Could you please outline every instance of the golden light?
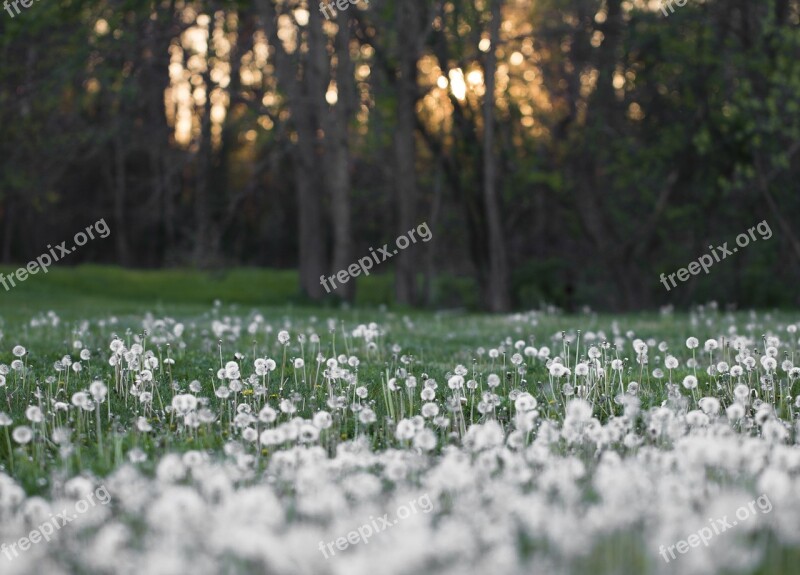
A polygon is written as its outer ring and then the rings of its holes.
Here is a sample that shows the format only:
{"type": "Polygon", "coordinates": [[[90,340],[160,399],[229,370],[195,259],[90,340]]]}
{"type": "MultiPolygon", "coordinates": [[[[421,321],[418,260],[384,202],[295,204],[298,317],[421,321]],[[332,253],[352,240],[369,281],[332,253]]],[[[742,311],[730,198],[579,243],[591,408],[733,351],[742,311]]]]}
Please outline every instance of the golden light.
{"type": "Polygon", "coordinates": [[[263,116],[258,119],[258,121],[259,125],[264,129],[268,131],[272,129],[274,125],[273,121],[268,117],[267,116],[263,116]]]}
{"type": "Polygon", "coordinates": [[[263,32],[259,30],[254,35],[253,42],[253,51],[255,63],[258,67],[265,67],[268,61],[269,47],[263,32]]]}
{"type": "Polygon", "coordinates": [[[204,105],[206,100],[206,91],[203,87],[199,87],[194,90],[192,95],[193,99],[195,105],[199,107],[204,105]]]}
{"type": "Polygon", "coordinates": [[[595,89],[597,84],[599,73],[597,69],[590,69],[580,75],[580,93],[583,98],[588,98],[595,89]]]}
{"type": "Polygon", "coordinates": [[[518,66],[522,64],[524,60],[524,57],[522,53],[518,51],[516,51],[511,54],[509,61],[512,66],[518,66]]]}
{"type": "Polygon", "coordinates": [[[216,88],[211,92],[210,101],[214,104],[221,104],[227,109],[229,102],[229,96],[227,92],[221,89],[216,88]]]}
{"type": "Polygon", "coordinates": [[[300,26],[305,26],[308,24],[310,13],[306,10],[302,8],[299,8],[294,11],[294,15],[295,19],[300,26]]]}
{"type": "Polygon", "coordinates": [[[522,43],[522,47],[521,49],[524,55],[530,56],[534,53],[533,47],[533,43],[530,38],[526,38],[522,43]]]}
{"type": "Polygon", "coordinates": [[[444,76],[443,75],[438,77],[437,82],[437,86],[441,89],[445,89],[447,88],[449,84],[448,79],[444,76]]]}
{"type": "Polygon", "coordinates": [[[192,6],[186,6],[180,15],[182,22],[186,24],[190,24],[195,21],[197,17],[197,13],[192,6]]]}
{"type": "Polygon", "coordinates": [[[467,96],[467,85],[464,81],[464,72],[461,71],[461,68],[456,68],[450,71],[450,88],[457,99],[464,100],[467,96]]]}
{"type": "Polygon", "coordinates": [[[467,81],[472,87],[483,85],[483,75],[482,71],[478,70],[473,70],[468,73],[467,77],[467,81]]]}
{"type": "Polygon", "coordinates": [[[177,62],[173,62],[168,66],[169,76],[172,82],[177,82],[181,80],[183,76],[183,71],[184,69],[181,63],[177,62]]]}
{"type": "Polygon", "coordinates": [[[175,137],[177,141],[184,145],[189,144],[191,140],[192,126],[193,125],[191,113],[188,108],[181,108],[178,112],[178,117],[175,128],[175,137]]]}
{"type": "Polygon", "coordinates": [[[204,55],[207,53],[208,47],[207,41],[208,39],[208,31],[198,27],[194,27],[184,31],[184,46],[185,46],[196,54],[204,55]]]}
{"type": "Polygon", "coordinates": [[[225,106],[221,104],[215,104],[211,109],[211,118],[212,122],[216,124],[220,124],[224,121],[227,114],[227,111],[225,106]]]}
{"type": "Polygon", "coordinates": [[[225,66],[220,64],[213,68],[210,72],[210,77],[211,81],[219,85],[225,77],[226,73],[225,66]]]}
{"type": "Polygon", "coordinates": [[[242,69],[240,72],[240,78],[244,86],[251,86],[255,84],[255,71],[248,69],[242,69]]]}
{"type": "Polygon", "coordinates": [[[198,54],[193,54],[195,55],[190,56],[186,63],[186,68],[196,75],[198,75],[206,71],[207,67],[208,61],[205,57],[198,54]]]}
{"type": "Polygon", "coordinates": [[[335,85],[332,84],[328,89],[326,93],[326,100],[330,106],[335,105],[338,101],[338,92],[336,89],[335,85]]]}
{"type": "Polygon", "coordinates": [[[278,36],[284,45],[285,50],[289,53],[294,53],[298,46],[297,29],[293,22],[291,17],[286,14],[281,14],[278,18],[278,36]]]}
{"type": "Polygon", "coordinates": [[[643,120],[645,116],[644,112],[639,104],[634,102],[629,105],[628,110],[628,114],[627,114],[630,119],[635,121],[639,121],[643,120]]]}
{"type": "Polygon", "coordinates": [[[175,87],[175,99],[177,103],[183,107],[187,107],[190,103],[191,97],[191,90],[189,85],[185,83],[181,83],[175,87]]]}
{"type": "Polygon", "coordinates": [[[483,38],[479,43],[478,47],[481,52],[487,52],[490,50],[491,46],[491,42],[489,38],[483,38]]]}
{"type": "Polygon", "coordinates": [[[105,35],[110,31],[110,27],[107,21],[103,19],[99,19],[95,25],[95,31],[100,37],[105,35]]]}

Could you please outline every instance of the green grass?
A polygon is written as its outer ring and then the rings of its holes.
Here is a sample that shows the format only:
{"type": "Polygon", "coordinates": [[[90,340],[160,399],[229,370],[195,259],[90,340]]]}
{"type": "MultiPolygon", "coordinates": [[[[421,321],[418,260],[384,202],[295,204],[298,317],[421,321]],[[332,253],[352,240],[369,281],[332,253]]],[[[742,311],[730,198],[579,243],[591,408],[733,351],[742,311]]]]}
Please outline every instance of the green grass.
{"type": "MultiPolygon", "coordinates": [[[[130,345],[134,337],[143,333],[142,322],[147,313],[156,318],[174,318],[187,324],[187,350],[171,352],[179,360],[171,376],[185,388],[192,379],[203,379],[205,395],[213,397],[212,379],[206,376],[220,368],[217,340],[206,333],[213,319],[228,316],[245,319],[258,310],[276,330],[268,341],[264,333],[255,338],[244,335],[236,340],[223,343],[224,362],[232,358],[234,351],[246,354],[252,367],[253,340],[258,339],[258,353],[275,357],[275,337],[282,323],[289,322],[293,333],[300,329],[316,329],[325,340],[326,352],[333,350],[335,337],[339,337],[337,352],[345,352],[341,330],[372,321],[391,326],[399,344],[424,360],[448,370],[443,354],[461,350],[483,327],[460,329],[456,337],[440,339],[441,329],[450,329],[450,317],[471,317],[484,322],[471,314],[459,313],[432,314],[417,310],[396,309],[391,305],[393,276],[380,274],[358,279],[356,306],[343,306],[334,297],[316,306],[300,298],[296,271],[239,269],[223,272],[206,272],[186,270],[145,271],[96,266],[56,267],[47,274],[31,276],[8,291],[0,290],[0,362],[9,365],[15,359],[10,352],[17,343],[27,348],[26,362],[33,374],[21,391],[11,372],[6,390],[0,391],[0,410],[11,415],[16,424],[24,422],[26,406],[37,403],[33,396],[36,387],[46,389],[46,377],[56,375],[58,380],[48,391],[48,396],[67,402],[71,394],[86,387],[95,378],[108,382],[113,370],[107,365],[109,343],[114,333],[130,345]],[[93,354],[80,376],[71,375],[69,382],[51,368],[54,362],[68,353],[76,361],[78,353],[72,346],[79,339],[93,354]],[[43,317],[52,309],[60,319],[58,326],[32,326],[30,320],[43,317]],[[413,336],[402,317],[437,327],[413,336]],[[331,336],[321,323],[331,316],[340,321],[338,333],[331,336]],[[117,323],[102,328],[98,325],[113,318],[117,323]],[[84,331],[83,322],[89,322],[89,328],[84,331]]],[[[72,463],[104,475],[120,463],[106,441],[106,453],[99,457],[92,449],[94,429],[86,430],[80,460],[72,463]]],[[[21,459],[17,465],[18,476],[30,492],[45,489],[37,482],[43,471],[58,463],[52,451],[44,460],[44,468],[21,459]]],[[[111,400],[114,420],[127,428],[139,413],[134,403],[115,396],[111,400]]],[[[223,429],[200,438],[192,446],[207,449],[218,449],[228,434],[223,429]]],[[[384,364],[362,368],[362,373],[375,386],[384,371],[384,364]]],[[[166,406],[173,396],[164,374],[159,386],[166,406]]],[[[130,435],[123,440],[121,454],[135,445],[130,435]]],[[[5,440],[0,429],[0,461],[6,456],[5,440]]],[[[148,344],[161,357],[166,357],[166,347],[148,344]]],[[[152,453],[169,445],[146,445],[152,453]]],[[[168,444],[172,435],[168,432],[161,436],[168,444]]],[[[14,269],[5,267],[0,272],[8,275],[14,269]]],[[[441,285],[459,283],[448,280],[441,285]]]]}
{"type": "MultiPolygon", "coordinates": [[[[206,272],[187,270],[132,270],[109,267],[88,265],[71,268],[65,267],[52,268],[49,273],[32,276],[12,290],[0,294],[3,300],[22,304],[37,303],[46,298],[57,303],[75,303],[83,300],[116,302],[125,301],[149,304],[162,303],[174,303],[208,305],[218,298],[227,302],[255,305],[281,305],[297,300],[299,293],[297,275],[294,271],[239,269],[230,271],[206,272]]],[[[0,267],[0,272],[8,274],[12,269],[0,267]]]]}
{"type": "MultiPolygon", "coordinates": [[[[182,269],[166,270],[133,270],[104,266],[87,265],[75,267],[54,267],[47,274],[37,273],[7,291],[0,286],[0,315],[29,314],[41,309],[64,308],[91,311],[100,308],[128,311],[141,306],[177,305],[191,307],[195,309],[206,308],[216,300],[246,306],[308,306],[312,304],[301,295],[297,271],[291,270],[275,270],[244,268],[208,272],[182,269]]],[[[356,306],[363,307],[391,306],[393,302],[393,274],[389,273],[356,277],[356,306]]],[[[477,296],[471,280],[443,277],[434,282],[434,304],[438,306],[477,308],[477,296]]],[[[338,307],[339,301],[332,293],[319,307],[338,307]]],[[[7,276],[18,268],[0,265],[0,272],[7,276]]]]}
{"type": "MultiPolygon", "coordinates": [[[[358,291],[361,305],[341,307],[332,302],[312,307],[298,297],[296,272],[245,269],[213,274],[194,271],[134,271],[92,266],[53,269],[48,275],[33,276],[9,292],[0,293],[0,363],[11,364],[11,348],[19,343],[28,349],[26,359],[39,388],[48,376],[57,375],[59,380],[50,392],[67,400],[77,389],[86,389],[94,377],[108,382],[114,371],[107,365],[111,335],[120,336],[129,347],[136,336],[143,333],[143,318],[172,318],[186,324],[185,350],[147,343],[163,359],[169,353],[178,360],[169,378],[162,371],[158,386],[166,406],[173,396],[167,379],[175,380],[184,391],[192,379],[202,379],[205,395],[213,398],[213,373],[236,352],[245,355],[241,365],[251,369],[254,356],[282,359],[275,340],[278,330],[286,328],[293,334],[317,332],[321,339],[321,351],[327,356],[356,353],[363,361],[358,376],[370,390],[379,418],[387,414],[382,387],[386,374],[403,365],[403,356],[414,359],[417,374],[424,372],[444,385],[457,363],[485,374],[493,371],[510,374],[503,388],[520,383],[507,360],[514,351],[507,343],[520,341],[537,346],[548,345],[554,355],[563,352],[560,333],[584,334],[580,350],[582,358],[586,352],[585,334],[590,330],[613,342],[616,324],[622,335],[631,329],[638,338],[669,342],[670,350],[686,359],[685,337],[717,337],[726,314],[711,312],[712,324],[692,326],[684,314],[597,315],[523,314],[513,318],[477,314],[464,310],[433,312],[377,307],[389,300],[391,276],[363,277],[358,291]],[[67,389],[58,391],[64,377],[51,368],[55,361],[67,354],[78,359],[72,343],[79,339],[93,354],[80,376],[73,376],[67,389]],[[368,355],[362,343],[349,336],[355,326],[375,321],[387,332],[379,343],[379,357],[368,355]],[[208,332],[213,321],[230,317],[242,323],[240,336],[217,338],[208,332]],[[252,337],[245,330],[256,312],[275,330],[252,337]],[[477,356],[477,349],[497,347],[505,343],[509,348],[505,362],[477,356]],[[30,320],[55,309],[61,321],[57,326],[34,327],[30,320]],[[330,331],[326,322],[332,320],[337,329],[330,331]],[[397,345],[400,353],[390,351],[397,345]]],[[[649,375],[656,364],[642,370],[634,361],[630,348],[618,356],[628,358],[624,381],[638,380],[643,386],[641,396],[646,405],[659,405],[665,398],[663,385],[649,375]]],[[[526,374],[526,387],[540,398],[542,413],[556,416],[565,398],[553,396],[542,361],[526,374]]],[[[6,410],[19,423],[33,398],[20,394],[4,395],[12,386],[12,372],[7,389],[0,394],[0,411],[6,410]]],[[[128,427],[139,411],[114,395],[111,409],[120,425],[128,427]]],[[[91,455],[81,461],[103,473],[119,464],[108,454],[95,460],[91,455]]],[[[187,447],[217,449],[227,432],[220,427],[218,436],[210,435],[187,447]]],[[[318,390],[309,402],[321,409],[326,397],[318,390]]],[[[689,373],[684,366],[672,375],[676,382],[689,373]]],[[[305,362],[312,367],[314,356],[306,345],[305,362]]],[[[295,341],[288,359],[301,353],[295,341]]],[[[34,393],[31,376],[24,393],[34,393]]],[[[86,447],[94,441],[88,430],[86,447]]],[[[352,429],[344,425],[342,432],[349,435],[352,429]]],[[[0,440],[0,459],[6,450],[0,440]]],[[[514,408],[503,404],[505,414],[514,408]]],[[[771,327],[754,325],[755,331],[771,327]]],[[[28,487],[37,473],[32,470],[28,487]]],[[[606,413],[614,406],[600,407],[606,413]]],[[[570,350],[572,367],[575,351],[570,350]]],[[[289,366],[287,375],[295,376],[289,366]]]]}
{"type": "MultiPolygon", "coordinates": [[[[9,470],[29,494],[47,495],[61,472],[71,476],[88,470],[103,478],[125,463],[133,448],[142,449],[149,459],[138,466],[149,474],[164,453],[197,450],[219,456],[225,443],[238,437],[231,424],[234,403],[249,403],[256,414],[265,400],[273,407],[296,390],[302,398],[297,414],[306,417],[327,406],[327,383],[315,376],[317,352],[328,358],[343,354],[359,357],[358,384],[368,388],[368,403],[378,418],[367,431],[344,409],[321,444],[334,453],[337,442],[361,434],[377,448],[397,445],[387,418],[396,420],[419,413],[422,381],[427,377],[437,380],[442,413],[446,413],[447,381],[459,363],[483,386],[462,405],[466,425],[483,421],[477,409],[489,373],[502,375],[495,418],[508,428],[515,408],[507,393],[513,389],[529,391],[537,400],[541,417],[562,420],[569,397],[563,390],[564,379],[551,388],[544,361],[524,359],[528,369],[523,377],[509,362],[516,342],[551,348],[551,356],[564,355],[570,368],[586,356],[589,346],[624,337],[624,348],[605,351],[606,366],[613,357],[625,360],[624,383],[639,382],[643,410],[663,403],[666,398],[664,382],[651,374],[666,358],[657,344],[665,342],[682,363],[671,375],[675,383],[691,372],[684,363],[692,354],[684,344],[689,335],[700,338],[699,395],[731,396],[728,382],[704,374],[710,358],[702,350],[702,341],[729,333],[732,324],[758,342],[764,333],[786,334],[786,324],[797,321],[796,314],[727,314],[709,307],[692,315],[648,313],[617,315],[586,313],[577,315],[537,312],[500,316],[481,315],[464,309],[434,312],[385,306],[391,299],[391,275],[361,279],[357,306],[339,306],[334,300],[315,307],[299,299],[295,272],[238,269],[216,274],[191,271],[133,271],[90,266],[54,269],[48,275],[32,277],[9,292],[0,292],[0,364],[11,365],[14,345],[25,346],[26,376],[12,371],[0,391],[0,411],[10,414],[16,426],[26,423],[26,408],[40,404],[47,415],[33,443],[8,449],[4,428],[0,428],[0,469],[9,470]],[[117,335],[129,349],[138,339],[160,359],[161,369],[154,372],[152,411],[146,411],[129,392],[136,369],[124,374],[124,393],[114,392],[115,369],[109,365],[109,343],[117,335]],[[278,363],[264,399],[255,397],[252,387],[226,400],[215,397],[216,370],[239,354],[242,378],[251,375],[254,357],[270,357],[278,363]],[[174,393],[186,393],[192,380],[200,380],[202,396],[219,419],[190,433],[161,407],[170,405],[174,393]],[[69,402],[73,393],[87,389],[93,380],[102,380],[109,388],[109,399],[100,405],[98,429],[96,412],[71,408],[68,416],[49,407],[56,401],[69,402]],[[418,378],[418,389],[408,394],[401,388],[387,404],[385,382],[402,367],[418,378]],[[92,354],[79,373],[55,369],[54,363],[67,354],[77,361],[76,340],[92,354]],[[376,322],[383,331],[374,349],[351,333],[356,326],[376,322]],[[185,333],[167,346],[156,320],[184,323],[185,333]],[[631,344],[634,338],[651,339],[649,366],[637,365],[631,344]],[[55,428],[71,428],[71,452],[63,455],[52,442],[55,428]],[[282,328],[293,336],[286,353],[276,340],[282,328]],[[301,349],[296,335],[319,334],[319,348],[307,341],[301,349]],[[133,423],[145,415],[154,431],[140,434],[133,423]],[[212,332],[215,321],[240,329],[238,334],[212,332]],[[57,324],[36,325],[53,309],[60,320],[57,324]],[[308,373],[292,368],[293,358],[304,357],[308,373]],[[487,350],[505,345],[507,352],[492,360],[487,350]],[[264,318],[254,336],[246,327],[259,316],[264,318]],[[285,368],[285,388],[281,394],[277,382],[285,368]],[[163,362],[168,356],[176,360],[171,367],[163,362]],[[564,345],[565,332],[573,341],[564,345]]],[[[579,573],[598,565],[627,565],[643,573],[648,555],[638,548],[639,539],[611,536],[594,550],[579,573]]],[[[591,399],[601,422],[622,411],[613,398],[619,391],[618,375],[610,372],[591,399]]],[[[791,420],[784,397],[798,393],[797,381],[779,391],[776,405],[782,418],[791,420]]],[[[781,355],[799,361],[797,337],[783,339],[781,355]]],[[[573,451],[590,469],[595,463],[594,448],[573,451]]],[[[354,388],[338,381],[335,393],[353,401],[354,388]]],[[[717,350],[713,361],[733,361],[731,348],[717,350]]],[[[455,426],[441,432],[438,450],[452,440],[455,426]]],[[[262,465],[270,459],[270,450],[250,447],[262,465]]],[[[444,279],[437,289],[457,290],[458,282],[444,279]]],[[[762,573],[791,572],[771,562],[762,573]]],[[[537,553],[536,542],[521,542],[524,553],[537,553]]],[[[781,550],[774,561],[787,561],[797,555],[781,550]]],[[[641,423],[637,432],[648,433],[641,423]]]]}

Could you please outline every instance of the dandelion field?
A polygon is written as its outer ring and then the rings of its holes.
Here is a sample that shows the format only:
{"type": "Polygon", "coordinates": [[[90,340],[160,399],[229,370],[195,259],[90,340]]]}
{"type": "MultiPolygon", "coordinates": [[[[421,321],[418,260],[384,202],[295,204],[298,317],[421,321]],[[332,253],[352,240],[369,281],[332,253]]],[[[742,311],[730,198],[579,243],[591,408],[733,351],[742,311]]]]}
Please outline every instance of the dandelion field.
{"type": "Polygon", "coordinates": [[[210,307],[129,305],[74,309],[2,310],[0,353],[0,542],[9,545],[101,485],[111,499],[75,517],[48,541],[0,554],[0,573],[515,573],[794,573],[800,557],[800,422],[800,344],[796,314],[724,311],[710,305],[679,313],[608,316],[587,312],[569,317],[552,309],[504,316],[361,309],[252,308],[218,303],[210,307]],[[683,551],[675,543],[705,529],[713,535],[683,551]],[[410,501],[430,502],[425,508],[398,513],[410,501]],[[758,502],[735,526],[737,508],[758,502]]]}

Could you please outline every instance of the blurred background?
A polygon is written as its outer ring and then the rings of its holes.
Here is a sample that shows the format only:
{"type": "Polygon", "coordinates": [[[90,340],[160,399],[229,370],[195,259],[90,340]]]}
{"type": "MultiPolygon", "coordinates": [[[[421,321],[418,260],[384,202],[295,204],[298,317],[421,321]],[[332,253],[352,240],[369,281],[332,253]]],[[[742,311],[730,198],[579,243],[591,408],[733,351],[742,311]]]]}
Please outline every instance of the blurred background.
{"type": "MultiPolygon", "coordinates": [[[[501,311],[538,307],[544,302],[572,311],[586,305],[609,310],[645,309],[713,300],[741,306],[786,307],[800,305],[800,3],[796,0],[689,0],[684,6],[655,0],[363,0],[321,13],[319,4],[293,0],[235,2],[42,0],[13,14],[13,5],[0,11],[0,264],[11,271],[102,218],[113,232],[107,239],[92,241],[54,266],[54,277],[78,264],[93,264],[91,280],[101,288],[110,270],[177,270],[208,278],[244,277],[241,290],[266,291],[274,284],[297,301],[356,301],[380,289],[380,300],[399,305],[501,311]],[[357,280],[327,295],[319,281],[425,222],[434,240],[416,244],[357,280]],[[668,293],[658,277],[674,272],[765,219],[774,237],[756,242],[668,293]]],[[[172,283],[174,290],[206,289],[198,283],[172,283]]]]}

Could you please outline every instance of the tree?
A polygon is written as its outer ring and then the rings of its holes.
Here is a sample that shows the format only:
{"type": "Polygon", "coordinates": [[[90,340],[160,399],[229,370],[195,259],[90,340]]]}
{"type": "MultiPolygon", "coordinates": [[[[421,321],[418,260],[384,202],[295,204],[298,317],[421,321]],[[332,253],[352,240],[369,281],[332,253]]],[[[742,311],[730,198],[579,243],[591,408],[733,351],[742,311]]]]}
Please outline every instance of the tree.
{"type": "MultiPolygon", "coordinates": [[[[351,212],[351,195],[349,126],[355,106],[354,66],[350,55],[351,45],[351,12],[347,10],[339,13],[337,17],[338,28],[335,40],[337,102],[328,109],[321,111],[326,119],[325,142],[326,169],[328,176],[325,180],[330,192],[333,239],[333,273],[346,269],[353,263],[353,236],[351,212]]],[[[355,293],[355,280],[338,286],[337,295],[346,300],[353,301],[355,293]]]]}
{"type": "MultiPolygon", "coordinates": [[[[416,225],[417,180],[416,175],[416,144],[415,140],[416,106],[418,99],[418,82],[417,67],[422,47],[427,31],[420,20],[428,14],[423,0],[409,0],[395,3],[395,18],[397,33],[396,105],[396,124],[394,142],[395,185],[398,211],[397,230],[398,235],[405,234],[416,225]]],[[[417,301],[417,267],[414,254],[402,249],[397,256],[395,287],[397,303],[413,306],[417,301]]]]}
{"type": "Polygon", "coordinates": [[[279,89],[286,95],[291,106],[291,115],[296,135],[296,143],[291,150],[294,168],[293,172],[297,191],[300,287],[304,294],[313,299],[320,299],[324,293],[320,279],[327,269],[324,235],[321,174],[317,167],[322,164],[322,151],[318,139],[322,123],[320,108],[324,99],[327,86],[327,44],[322,26],[322,15],[315,9],[310,10],[305,35],[306,49],[301,49],[299,45],[292,53],[288,52],[278,34],[278,16],[274,2],[270,0],[259,0],[258,4],[262,13],[262,22],[273,53],[279,89]]]}
{"type": "Polygon", "coordinates": [[[490,40],[491,45],[485,57],[484,136],[483,140],[484,174],[483,196],[486,213],[486,221],[489,258],[489,273],[487,283],[487,303],[490,310],[496,312],[505,312],[510,310],[510,298],[507,257],[501,213],[500,201],[497,186],[497,178],[495,148],[495,79],[497,58],[496,54],[500,41],[500,28],[502,13],[502,0],[491,0],[490,40]]]}

